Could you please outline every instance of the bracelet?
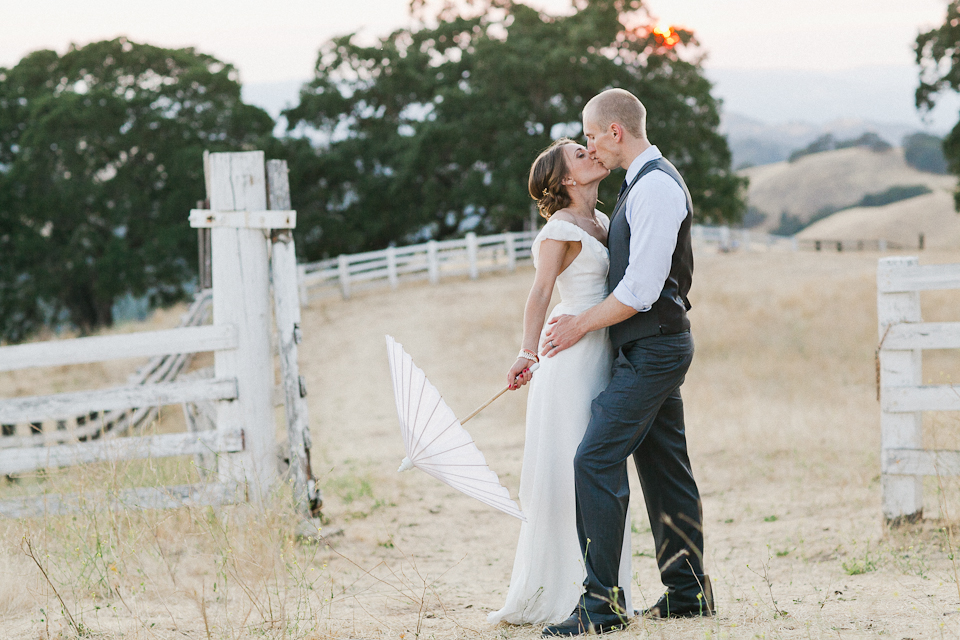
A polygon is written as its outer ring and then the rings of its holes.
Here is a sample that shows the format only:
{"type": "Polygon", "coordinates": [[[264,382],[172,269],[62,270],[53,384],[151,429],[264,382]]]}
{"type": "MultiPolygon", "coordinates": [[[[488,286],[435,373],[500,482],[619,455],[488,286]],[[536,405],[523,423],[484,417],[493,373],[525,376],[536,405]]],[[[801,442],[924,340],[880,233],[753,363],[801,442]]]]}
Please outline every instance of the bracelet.
{"type": "Polygon", "coordinates": [[[521,358],[534,361],[535,362],[539,362],[539,358],[536,353],[530,350],[526,349],[521,349],[518,355],[518,358],[521,358]]]}

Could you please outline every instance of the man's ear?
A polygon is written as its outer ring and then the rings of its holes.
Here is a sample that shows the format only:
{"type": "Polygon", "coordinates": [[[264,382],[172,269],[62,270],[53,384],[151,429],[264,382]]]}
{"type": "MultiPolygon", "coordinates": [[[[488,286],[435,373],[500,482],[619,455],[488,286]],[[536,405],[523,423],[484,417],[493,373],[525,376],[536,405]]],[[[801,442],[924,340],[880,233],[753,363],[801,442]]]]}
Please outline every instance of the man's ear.
{"type": "Polygon", "coordinates": [[[623,142],[623,135],[624,131],[622,126],[615,122],[610,124],[611,133],[613,137],[616,142],[623,142]]]}

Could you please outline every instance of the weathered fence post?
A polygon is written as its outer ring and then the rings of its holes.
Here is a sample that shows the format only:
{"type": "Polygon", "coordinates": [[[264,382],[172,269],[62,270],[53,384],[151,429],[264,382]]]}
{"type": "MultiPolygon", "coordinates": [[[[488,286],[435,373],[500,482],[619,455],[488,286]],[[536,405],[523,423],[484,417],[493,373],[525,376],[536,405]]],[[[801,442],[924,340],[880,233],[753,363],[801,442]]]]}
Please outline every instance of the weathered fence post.
{"type": "Polygon", "coordinates": [[[505,232],[504,237],[504,243],[506,255],[508,271],[513,272],[516,270],[516,245],[514,235],[512,232],[505,232]]]}
{"type": "MultiPolygon", "coordinates": [[[[919,265],[918,257],[888,257],[879,260],[877,276],[878,284],[878,330],[880,342],[879,357],[880,377],[882,382],[881,397],[889,387],[919,385],[922,381],[922,353],[921,349],[897,350],[884,347],[884,341],[891,326],[900,323],[912,323],[921,322],[920,298],[918,291],[898,292],[884,292],[880,285],[890,277],[890,273],[901,267],[919,265]]],[[[923,482],[921,476],[881,473],[881,481],[883,514],[888,521],[910,520],[922,517],[923,495],[923,482]]],[[[887,449],[922,449],[922,412],[894,412],[881,410],[881,459],[885,459],[887,449]]]]}
{"type": "MultiPolygon", "coordinates": [[[[284,391],[289,457],[294,502],[299,512],[308,518],[311,514],[311,501],[316,505],[315,485],[310,464],[311,443],[305,381],[299,373],[297,346],[302,338],[300,323],[301,321],[295,248],[291,229],[277,229],[272,232],[271,272],[274,298],[274,311],[279,339],[279,351],[282,382],[284,391]]],[[[285,210],[291,209],[287,163],[281,160],[269,160],[267,164],[267,179],[270,209],[285,210]]]]}
{"type": "Polygon", "coordinates": [[[298,286],[300,302],[301,306],[308,306],[309,299],[308,298],[308,289],[306,279],[306,269],[304,265],[298,265],[297,270],[298,286]]]}
{"type": "Polygon", "coordinates": [[[429,281],[432,284],[437,284],[439,281],[439,269],[438,248],[438,244],[436,240],[429,240],[427,244],[427,258],[429,281]]]}
{"type": "Polygon", "coordinates": [[[397,268],[396,249],[394,246],[388,246],[385,253],[387,268],[388,281],[391,287],[395,289],[398,285],[398,277],[397,268]]]}
{"type": "Polygon", "coordinates": [[[340,254],[338,257],[338,277],[339,279],[343,299],[350,299],[349,266],[349,256],[345,254],[340,254]]]}
{"type": "Polygon", "coordinates": [[[466,235],[466,242],[469,265],[469,277],[472,279],[477,279],[479,275],[478,266],[478,243],[476,234],[473,232],[468,232],[466,235]]]}
{"type": "MultiPolygon", "coordinates": [[[[202,290],[208,289],[212,287],[211,272],[211,251],[210,228],[200,228],[198,231],[198,288],[202,290]]],[[[197,202],[197,209],[209,209],[208,202],[205,200],[197,202]]]]}
{"type": "MultiPolygon", "coordinates": [[[[243,215],[211,223],[213,314],[214,324],[232,324],[237,327],[238,345],[236,350],[214,352],[215,374],[217,378],[237,378],[238,399],[218,401],[217,430],[225,434],[240,427],[243,431],[244,448],[242,452],[226,454],[219,464],[220,476],[226,481],[246,482],[249,500],[259,503],[271,489],[276,479],[275,434],[272,395],[274,384],[270,329],[268,248],[264,228],[253,228],[243,215]]],[[[265,211],[267,203],[263,151],[236,153],[214,153],[204,157],[210,207],[215,212],[265,211]]]]}

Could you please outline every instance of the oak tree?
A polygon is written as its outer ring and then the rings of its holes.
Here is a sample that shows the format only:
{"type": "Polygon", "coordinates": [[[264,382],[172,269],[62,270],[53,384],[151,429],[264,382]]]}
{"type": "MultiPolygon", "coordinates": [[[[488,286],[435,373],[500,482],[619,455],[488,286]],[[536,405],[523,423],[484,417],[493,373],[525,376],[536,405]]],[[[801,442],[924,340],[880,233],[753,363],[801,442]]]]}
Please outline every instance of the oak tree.
{"type": "MultiPolygon", "coordinates": [[[[939,94],[947,90],[960,91],[960,0],[952,0],[948,3],[944,23],[940,26],[918,35],[915,45],[916,61],[920,71],[920,82],[915,95],[917,108],[922,112],[931,110],[935,105],[939,94]]],[[[950,172],[960,177],[960,123],[958,123],[942,142],[942,150],[950,172]]],[[[954,193],[955,208],[960,212],[960,186],[954,193]]]]}
{"type": "MultiPolygon", "coordinates": [[[[464,5],[449,5],[437,16],[422,15],[424,3],[412,3],[418,26],[398,30],[369,47],[358,43],[353,35],[335,38],[320,48],[314,79],[302,89],[299,105],[285,112],[291,130],[310,128],[323,142],[311,191],[315,209],[298,218],[303,248],[308,258],[381,248],[392,242],[455,236],[473,228],[480,233],[520,229],[530,218],[531,202],[526,189],[528,167],[539,151],[560,135],[579,136],[581,108],[593,95],[609,87],[621,87],[635,93],[648,107],[648,137],[676,164],[689,184],[700,222],[736,222],[743,213],[745,180],[732,173],[729,147],[719,132],[718,104],[701,69],[702,54],[691,31],[655,28],[639,0],[578,0],[571,15],[550,15],[511,0],[481,0],[464,5]]],[[[615,200],[622,172],[604,181],[600,196],[609,210],[615,200]]]]}
{"type": "Polygon", "coordinates": [[[203,195],[202,151],[254,149],[275,123],[264,110],[242,103],[236,69],[211,56],[189,49],[166,49],[119,39],[71,47],[63,56],[47,49],[29,54],[11,69],[0,68],[0,337],[16,342],[46,323],[69,323],[84,332],[112,322],[112,304],[123,295],[147,297],[151,304],[169,303],[183,295],[196,271],[196,234],[186,223],[188,212],[203,195]]]}

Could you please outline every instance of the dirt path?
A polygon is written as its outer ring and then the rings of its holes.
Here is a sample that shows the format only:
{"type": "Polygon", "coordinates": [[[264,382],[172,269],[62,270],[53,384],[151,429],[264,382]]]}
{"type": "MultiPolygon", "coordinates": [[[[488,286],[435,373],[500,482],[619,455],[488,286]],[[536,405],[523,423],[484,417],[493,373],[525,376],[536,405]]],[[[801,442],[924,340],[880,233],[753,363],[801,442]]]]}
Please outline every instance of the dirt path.
{"type": "MultiPolygon", "coordinates": [[[[86,616],[106,637],[220,637],[535,638],[539,628],[486,625],[486,613],[500,606],[507,587],[520,523],[441,485],[421,472],[395,473],[403,454],[385,356],[384,333],[401,341],[459,415],[465,415],[499,388],[519,345],[522,307],[533,272],[525,268],[514,275],[423,285],[318,302],[304,311],[301,362],[309,385],[316,472],[324,486],[327,547],[295,546],[273,519],[248,518],[240,508],[222,534],[203,513],[133,521],[117,529],[139,541],[124,548],[131,586],[135,567],[149,577],[140,593],[127,592],[125,609],[116,595],[100,596],[113,613],[86,616]],[[210,590],[221,574],[232,577],[222,603],[210,590]],[[225,546],[250,559],[232,574],[225,546]],[[276,601],[282,612],[263,605],[276,601]]],[[[879,416],[874,379],[876,254],[769,253],[716,255],[700,252],[691,312],[697,353],[684,388],[691,456],[704,501],[707,564],[721,613],[716,619],[636,623],[619,637],[718,638],[923,638],[960,636],[960,600],[941,520],[890,534],[881,525],[879,506],[879,416]]],[[[65,569],[61,579],[79,581],[67,557],[68,536],[49,523],[4,524],[0,572],[30,586],[25,593],[0,586],[0,626],[32,638],[44,634],[38,611],[51,596],[16,547],[24,531],[44,538],[65,569]]],[[[517,494],[523,443],[524,392],[510,393],[470,422],[470,432],[513,496],[517,494]]],[[[652,603],[661,592],[640,490],[633,486],[634,601],[652,603]]],[[[927,515],[936,518],[943,506],[960,515],[960,486],[945,480],[942,493],[932,478],[926,497],[927,515]]],[[[960,296],[953,293],[924,296],[925,320],[960,320],[960,296]]],[[[924,378],[960,380],[960,363],[954,354],[930,354],[924,378]]],[[[942,443],[958,441],[960,417],[944,415],[927,420],[927,437],[942,443]]],[[[927,254],[923,262],[955,261],[955,255],[927,254]]],[[[77,605],[91,612],[93,601],[80,596],[77,605]]]]}
{"type": "MultiPolygon", "coordinates": [[[[662,628],[691,634],[874,635],[883,631],[894,637],[916,637],[940,632],[942,622],[957,632],[958,593],[940,538],[928,528],[917,536],[885,536],[879,518],[878,408],[875,399],[873,351],[876,342],[875,255],[800,254],[701,255],[692,299],[697,355],[684,389],[691,454],[704,499],[708,564],[722,613],[718,621],[673,623],[662,628]]],[[[380,559],[400,566],[415,560],[421,575],[431,578],[448,615],[429,619],[436,631],[458,624],[485,632],[484,614],[500,605],[509,577],[518,523],[442,487],[423,474],[396,475],[392,470],[403,454],[397,434],[388,373],[382,365],[382,334],[391,333],[406,346],[455,410],[465,414],[495,389],[519,342],[522,304],[531,274],[527,273],[439,287],[417,287],[349,302],[331,301],[309,311],[311,384],[331,391],[315,401],[318,435],[324,449],[331,520],[346,532],[335,544],[337,551],[369,567],[380,559]],[[367,478],[371,495],[348,504],[337,503],[338,486],[350,486],[352,478],[367,478]]],[[[514,496],[518,485],[522,447],[523,395],[517,392],[472,421],[470,431],[514,496]]],[[[633,487],[635,568],[641,601],[653,602],[661,592],[639,488],[633,487]]],[[[960,317],[960,305],[948,295],[924,305],[928,315],[960,317]]],[[[391,630],[412,630],[410,610],[391,630]]],[[[536,636],[535,630],[507,628],[493,632],[536,636]]],[[[937,515],[937,495],[932,490],[927,513],[937,515]]],[[[381,610],[392,610],[386,596],[381,610]]]]}

